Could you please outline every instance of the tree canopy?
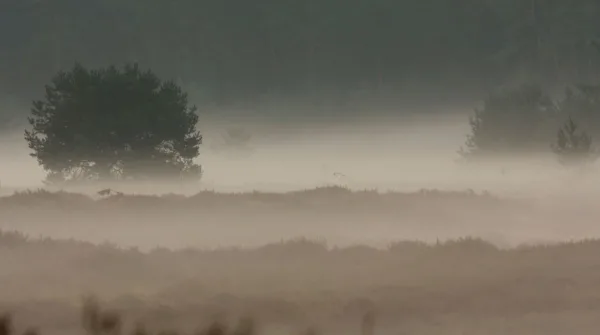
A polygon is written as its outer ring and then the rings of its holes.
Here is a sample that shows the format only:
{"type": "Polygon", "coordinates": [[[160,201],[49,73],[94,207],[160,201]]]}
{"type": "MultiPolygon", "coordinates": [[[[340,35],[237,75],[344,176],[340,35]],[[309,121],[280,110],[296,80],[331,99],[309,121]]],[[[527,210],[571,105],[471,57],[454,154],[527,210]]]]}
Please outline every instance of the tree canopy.
{"type": "Polygon", "coordinates": [[[597,157],[595,150],[592,146],[592,137],[600,137],[600,85],[577,85],[566,89],[563,97],[552,99],[537,85],[524,85],[510,89],[494,92],[487,97],[482,109],[476,109],[474,114],[470,119],[471,132],[467,135],[465,145],[459,152],[464,158],[475,159],[503,155],[548,153],[549,145],[563,165],[576,165],[593,162],[597,157]]]}
{"type": "Polygon", "coordinates": [[[54,182],[92,180],[136,180],[152,178],[196,178],[200,176],[200,166],[192,162],[198,155],[202,137],[196,129],[198,118],[195,106],[189,106],[186,93],[172,81],[161,81],[152,71],[143,71],[134,63],[120,69],[113,66],[91,70],[77,64],[71,71],[61,71],[52,78],[51,84],[46,86],[45,99],[34,101],[29,120],[31,128],[25,131],[25,138],[41,166],[47,171],[49,181],[54,182]]]}

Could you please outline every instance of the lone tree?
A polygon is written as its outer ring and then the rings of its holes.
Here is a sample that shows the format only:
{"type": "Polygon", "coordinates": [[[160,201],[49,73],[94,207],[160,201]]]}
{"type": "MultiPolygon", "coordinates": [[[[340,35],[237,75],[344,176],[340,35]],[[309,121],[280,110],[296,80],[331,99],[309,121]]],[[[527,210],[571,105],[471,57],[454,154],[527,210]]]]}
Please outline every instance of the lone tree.
{"type": "Polygon", "coordinates": [[[598,157],[598,152],[592,147],[592,138],[585,131],[580,131],[578,126],[570,116],[563,126],[558,131],[556,143],[552,147],[553,151],[558,157],[559,162],[564,165],[570,167],[582,167],[594,162],[598,157]]]}
{"type": "Polygon", "coordinates": [[[186,93],[172,81],[162,81],[151,71],[141,71],[137,64],[129,64],[120,69],[113,66],[94,70],[87,69],[78,64],[69,72],[59,72],[46,87],[45,99],[33,102],[29,122],[31,129],[25,131],[25,138],[39,164],[48,172],[47,181],[54,183],[90,180],[140,180],[147,179],[200,178],[202,169],[192,161],[198,155],[202,137],[196,129],[198,119],[195,106],[189,106],[186,93]]]}

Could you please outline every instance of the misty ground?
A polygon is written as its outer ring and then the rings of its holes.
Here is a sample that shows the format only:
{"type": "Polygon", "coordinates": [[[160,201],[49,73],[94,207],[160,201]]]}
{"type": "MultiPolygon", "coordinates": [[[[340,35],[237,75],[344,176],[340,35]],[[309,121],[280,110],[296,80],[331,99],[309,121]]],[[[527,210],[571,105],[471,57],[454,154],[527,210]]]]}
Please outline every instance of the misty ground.
{"type": "MultiPolygon", "coordinates": [[[[565,172],[556,162],[555,157],[523,157],[506,159],[475,168],[466,167],[458,163],[458,151],[465,141],[465,134],[469,133],[468,120],[472,106],[463,106],[459,108],[433,107],[402,116],[405,111],[401,108],[397,109],[398,116],[369,116],[365,109],[360,116],[335,119],[335,125],[329,120],[312,119],[299,123],[281,121],[266,123],[238,116],[226,121],[202,114],[199,129],[205,138],[198,161],[205,168],[201,183],[190,187],[163,189],[154,184],[147,187],[137,187],[126,189],[132,193],[144,193],[151,194],[171,192],[191,194],[203,190],[213,190],[221,192],[244,192],[256,190],[279,192],[304,189],[333,184],[357,190],[365,189],[413,191],[423,188],[454,190],[471,189],[480,191],[484,190],[512,196],[551,193],[572,187],[572,181],[565,177],[565,172]],[[224,132],[232,128],[241,128],[252,136],[244,150],[219,146],[224,132]]],[[[44,172],[30,155],[21,129],[2,135],[0,143],[0,183],[0,194],[8,195],[17,190],[41,187],[44,172]]]]}
{"type": "Polygon", "coordinates": [[[535,334],[593,333],[599,324],[600,301],[597,295],[600,281],[600,242],[583,239],[598,237],[597,219],[600,209],[581,194],[565,194],[542,198],[512,198],[469,192],[432,191],[383,193],[372,191],[353,191],[340,187],[326,187],[288,193],[227,193],[203,192],[187,197],[181,195],[149,196],[116,195],[102,198],[75,193],[24,192],[1,198],[2,231],[16,230],[30,235],[27,239],[20,233],[4,233],[0,238],[1,253],[0,298],[3,309],[15,313],[18,327],[38,326],[47,334],[77,332],[80,297],[93,293],[131,322],[142,321],[152,329],[191,330],[218,317],[234,318],[249,315],[258,319],[267,334],[298,334],[311,325],[326,333],[359,333],[361,316],[370,311],[377,313],[377,333],[460,334],[490,333],[535,334]],[[429,246],[411,240],[429,241],[429,246]],[[63,239],[36,238],[41,235],[63,239]],[[100,244],[105,239],[113,244],[100,244]]]}
{"type": "MultiPolygon", "coordinates": [[[[252,202],[232,205],[225,208],[154,208],[121,207],[117,210],[64,211],[5,208],[1,228],[19,230],[31,235],[81,239],[98,243],[109,241],[122,245],[149,248],[159,245],[172,248],[257,245],[299,236],[324,239],[336,245],[359,243],[380,246],[399,238],[413,238],[427,241],[471,235],[481,237],[503,245],[526,242],[597,236],[593,218],[565,227],[560,224],[562,218],[592,210],[586,207],[598,193],[594,186],[600,179],[600,175],[583,175],[563,169],[552,156],[511,158],[474,166],[460,164],[457,153],[468,131],[467,114],[430,115],[424,112],[420,115],[377,120],[363,116],[363,120],[353,120],[334,127],[327,123],[285,124],[250,123],[240,118],[224,123],[205,117],[200,124],[205,138],[199,162],[203,165],[205,172],[200,184],[174,186],[157,183],[105,185],[115,190],[129,194],[163,194],[170,193],[190,195],[203,191],[228,192],[288,192],[336,184],[354,190],[413,192],[423,189],[454,191],[471,190],[480,193],[486,191],[503,198],[522,199],[536,208],[528,210],[505,208],[490,214],[472,206],[453,207],[446,204],[443,209],[398,208],[392,204],[386,209],[356,207],[351,211],[323,206],[318,211],[283,207],[278,205],[252,202]],[[252,136],[244,150],[219,147],[223,131],[240,126],[252,136]],[[41,220],[52,224],[37,224],[41,220]]],[[[21,134],[16,132],[0,141],[0,182],[0,194],[9,195],[16,191],[42,187],[43,172],[29,155],[21,134]]],[[[95,197],[101,186],[68,189],[95,197]]]]}
{"type": "Polygon", "coordinates": [[[359,333],[361,316],[372,309],[377,315],[376,334],[537,334],[594,333],[600,325],[600,301],[597,295],[600,279],[599,241],[576,242],[600,237],[597,175],[564,170],[550,156],[513,159],[470,167],[456,163],[456,151],[464,141],[466,115],[433,121],[424,117],[390,121],[388,126],[363,124],[340,127],[298,127],[245,125],[253,135],[249,151],[213,150],[225,123],[206,130],[205,146],[200,160],[206,171],[200,185],[105,185],[125,194],[100,198],[97,187],[71,189],[66,192],[22,192],[40,187],[43,174],[24,148],[21,134],[6,135],[0,146],[1,172],[0,225],[0,293],[1,309],[14,312],[18,329],[38,325],[44,334],[78,333],[80,297],[93,293],[132,322],[142,320],[153,329],[190,329],[223,314],[232,318],[248,314],[261,321],[269,334],[299,334],[311,325],[326,333],[359,333]],[[445,242],[471,236],[483,239],[445,242]],[[426,241],[430,246],[399,241],[426,241]],[[542,247],[541,243],[573,242],[542,247]]]}

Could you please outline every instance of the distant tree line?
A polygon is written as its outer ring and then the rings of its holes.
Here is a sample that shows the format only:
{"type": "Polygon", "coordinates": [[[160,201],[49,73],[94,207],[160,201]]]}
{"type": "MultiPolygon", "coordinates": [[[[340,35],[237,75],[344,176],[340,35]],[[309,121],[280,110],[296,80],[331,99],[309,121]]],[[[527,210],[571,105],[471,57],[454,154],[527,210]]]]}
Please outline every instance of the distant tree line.
{"type": "Polygon", "coordinates": [[[157,74],[198,85],[207,99],[218,102],[259,97],[266,93],[319,92],[330,86],[339,89],[367,88],[371,90],[394,85],[412,78],[425,80],[442,77],[472,78],[492,86],[520,76],[547,82],[586,82],[598,78],[600,67],[596,41],[600,34],[600,2],[593,0],[564,1],[558,0],[302,0],[264,0],[258,1],[236,0],[8,0],[0,4],[0,87],[5,94],[21,96],[26,102],[39,94],[39,87],[57,71],[69,69],[76,61],[94,67],[135,62],[153,69],[157,74]]]}
{"type": "Polygon", "coordinates": [[[474,114],[469,120],[471,131],[467,136],[466,143],[460,150],[462,157],[468,160],[476,160],[509,156],[527,155],[554,152],[558,157],[559,162],[567,166],[579,166],[594,162],[598,157],[598,152],[593,143],[593,138],[600,138],[600,85],[579,85],[567,88],[562,98],[553,100],[537,85],[523,85],[508,89],[497,91],[489,95],[485,100],[482,108],[476,109],[474,114]]]}

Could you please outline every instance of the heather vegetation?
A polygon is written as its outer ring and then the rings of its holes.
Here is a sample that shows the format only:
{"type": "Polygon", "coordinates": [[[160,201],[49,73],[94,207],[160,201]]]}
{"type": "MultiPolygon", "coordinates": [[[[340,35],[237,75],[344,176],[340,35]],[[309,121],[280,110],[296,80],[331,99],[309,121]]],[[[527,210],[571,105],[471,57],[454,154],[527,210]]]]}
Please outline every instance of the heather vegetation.
{"type": "Polygon", "coordinates": [[[299,239],[252,248],[238,248],[171,250],[158,248],[147,252],[73,241],[28,238],[18,233],[3,232],[0,238],[0,246],[4,252],[0,261],[8,272],[3,275],[0,293],[3,309],[12,311],[19,329],[34,326],[43,333],[70,332],[80,327],[80,292],[90,289],[101,295],[104,315],[97,305],[83,304],[85,330],[92,333],[145,331],[151,333],[174,331],[195,333],[214,322],[225,325],[231,322],[235,331],[235,320],[254,320],[256,333],[271,332],[301,333],[306,328],[338,332],[358,331],[361,318],[372,314],[377,320],[376,333],[407,331],[425,333],[482,328],[493,334],[513,329],[515,333],[539,333],[539,323],[561,324],[568,329],[584,329],[597,323],[597,298],[598,258],[593,256],[600,251],[600,242],[592,240],[541,245],[528,245],[503,249],[475,237],[431,243],[399,241],[381,249],[366,246],[332,247],[318,241],[299,239]]]}

